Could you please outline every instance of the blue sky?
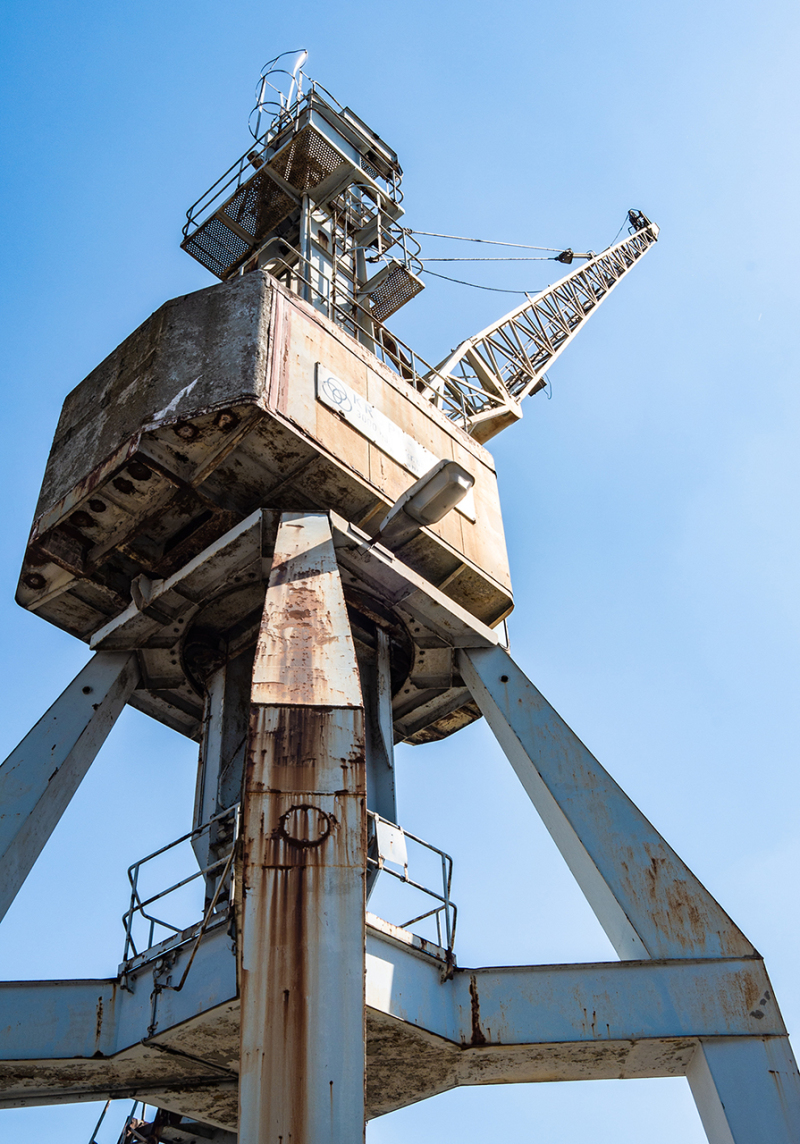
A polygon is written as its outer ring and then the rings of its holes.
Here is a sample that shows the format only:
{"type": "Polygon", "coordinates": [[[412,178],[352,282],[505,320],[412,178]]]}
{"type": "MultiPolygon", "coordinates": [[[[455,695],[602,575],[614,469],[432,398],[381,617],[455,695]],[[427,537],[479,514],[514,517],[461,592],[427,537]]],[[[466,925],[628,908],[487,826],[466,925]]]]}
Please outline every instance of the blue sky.
{"type": "MultiPolygon", "coordinates": [[[[0,465],[7,494],[0,568],[4,758],[87,659],[86,647],[17,608],[12,597],[47,453],[64,395],[161,302],[212,282],[178,247],[185,210],[244,149],[255,80],[264,60],[289,47],[309,48],[308,71],[377,130],[401,156],[409,227],[537,244],[599,249],[612,240],[629,206],[640,207],[662,227],[661,239],[551,371],[552,396],[528,399],[522,422],[494,440],[517,607],[511,622],[512,652],[524,669],[763,952],[790,1031],[800,1029],[800,987],[797,980],[798,606],[798,367],[794,238],[798,197],[797,106],[798,11],[792,3],[495,2],[291,5],[140,0],[136,5],[7,1],[2,18],[2,255],[4,408],[0,465]]],[[[610,948],[483,724],[440,745],[400,751],[401,815],[406,827],[454,855],[460,964],[470,965],[608,959],[610,948]]],[[[130,710],[123,716],[0,931],[0,978],[111,975],[117,969],[127,864],[184,831],[190,815],[196,753],[192,745],[130,710]]],[[[489,1138],[573,1144],[591,1132],[597,1144],[704,1140],[684,1082],[492,1087],[454,1092],[372,1124],[369,1144],[392,1144],[423,1133],[467,1144],[489,1138]]],[[[431,360],[499,316],[515,299],[433,280],[394,321],[398,333],[431,360]]],[[[0,1141],[88,1140],[94,1106],[0,1112],[0,1141]]],[[[550,263],[470,269],[474,281],[531,291],[557,277],[550,263]]],[[[430,239],[426,254],[450,253],[430,239]]]]}

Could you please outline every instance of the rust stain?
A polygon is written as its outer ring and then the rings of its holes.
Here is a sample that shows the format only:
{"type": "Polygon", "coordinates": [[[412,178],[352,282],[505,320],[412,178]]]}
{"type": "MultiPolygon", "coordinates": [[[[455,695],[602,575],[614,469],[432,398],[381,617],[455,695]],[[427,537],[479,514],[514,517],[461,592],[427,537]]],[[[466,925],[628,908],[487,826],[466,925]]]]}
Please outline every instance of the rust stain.
{"type": "Polygon", "coordinates": [[[101,995],[98,999],[96,1014],[96,1023],[95,1034],[96,1040],[99,1040],[102,1031],[103,1011],[103,1000],[101,995]]]}
{"type": "Polygon", "coordinates": [[[480,1023],[480,1014],[479,999],[476,976],[474,974],[470,976],[470,982],[469,989],[471,1001],[471,1024],[472,1028],[471,1045],[477,1046],[486,1044],[486,1038],[482,1030],[480,1023]]]}

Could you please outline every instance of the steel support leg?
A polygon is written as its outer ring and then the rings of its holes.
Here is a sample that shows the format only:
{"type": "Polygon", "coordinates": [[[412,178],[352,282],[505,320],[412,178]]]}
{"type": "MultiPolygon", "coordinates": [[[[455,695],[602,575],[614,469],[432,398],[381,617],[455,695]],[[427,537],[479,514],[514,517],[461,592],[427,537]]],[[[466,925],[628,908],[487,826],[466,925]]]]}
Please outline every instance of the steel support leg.
{"type": "MultiPolygon", "coordinates": [[[[502,649],[463,649],[459,654],[460,672],[621,959],[676,958],[720,959],[732,956],[756,959],[759,955],[714,899],[502,649]]],[[[787,1036],[702,1039],[687,1074],[710,1144],[800,1144],[800,1078],[787,1036]]],[[[767,992],[749,1015],[757,1019],[756,1009],[775,1002],[767,992]]]]}
{"type": "Polygon", "coordinates": [[[502,648],[461,650],[458,659],[460,672],[592,908],[621,959],[753,956],[757,952],[710,894],[502,648]]]}
{"type": "Polygon", "coordinates": [[[238,1139],[249,1144],[324,1144],[364,1139],[364,1024],[366,791],[363,710],[356,659],[327,517],[315,514],[285,514],[281,519],[254,666],[250,734],[243,803],[240,1122],[238,1139]]]}
{"type": "Polygon", "coordinates": [[[724,1038],[703,1040],[694,1057],[687,1075],[698,1110],[710,1144],[798,1144],[800,1140],[800,1077],[788,1039],[784,1037],[724,1038]]]}
{"type": "Polygon", "coordinates": [[[90,661],[0,767],[0,921],[6,913],[139,680],[139,672],[135,655],[128,653],[98,652],[90,661]]]}
{"type": "MultiPolygon", "coordinates": [[[[235,805],[241,797],[249,718],[252,659],[245,654],[241,654],[218,669],[209,680],[207,686],[196,790],[193,827],[198,828],[223,811],[235,805]]],[[[192,845],[201,868],[209,866],[220,854],[220,844],[226,849],[228,844],[227,831],[221,835],[219,823],[192,839],[192,845]]],[[[207,897],[213,897],[221,870],[207,876],[207,897]]]]}

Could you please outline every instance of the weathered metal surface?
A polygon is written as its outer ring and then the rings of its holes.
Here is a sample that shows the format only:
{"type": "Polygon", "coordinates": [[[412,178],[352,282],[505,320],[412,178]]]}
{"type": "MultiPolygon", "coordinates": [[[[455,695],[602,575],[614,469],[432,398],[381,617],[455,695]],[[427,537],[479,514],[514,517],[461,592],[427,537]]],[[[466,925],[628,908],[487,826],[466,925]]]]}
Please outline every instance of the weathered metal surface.
{"type": "Polygon", "coordinates": [[[362,707],[356,661],[328,518],[322,514],[287,513],[282,516],[269,580],[268,601],[264,611],[253,671],[252,702],[260,706],[289,705],[348,707],[362,707]]]}
{"type": "Polygon", "coordinates": [[[288,514],[281,519],[254,666],[250,734],[243,800],[241,999],[240,1137],[254,1144],[282,1139],[308,1144],[323,1140],[355,1140],[364,1137],[364,876],[366,857],[366,787],[363,714],[356,659],[327,516],[288,514]]]}
{"type": "MultiPolygon", "coordinates": [[[[20,604],[84,640],[114,638],[114,621],[128,608],[134,579],[165,580],[256,509],[267,505],[280,511],[333,509],[374,531],[378,519],[415,478],[402,457],[392,458],[315,397],[316,362],[326,361],[377,413],[410,434],[434,456],[459,460],[475,477],[475,523],[458,512],[423,530],[403,548],[405,560],[433,582],[448,582],[448,593],[476,616],[493,624],[511,609],[511,594],[494,469],[490,455],[350,336],[261,271],[166,304],[67,397],[47,468],[17,595],[20,604]]],[[[182,729],[199,713],[170,676],[168,658],[154,671],[153,713],[182,729]]]]}
{"type": "Polygon", "coordinates": [[[504,650],[466,649],[458,655],[461,674],[621,959],[699,957],[754,957],[755,949],[688,868],[531,683],[504,650]]]}
{"type": "Polygon", "coordinates": [[[522,1045],[613,1041],[710,1036],[786,1036],[786,1031],[762,962],[758,959],[681,959],[676,961],[579,964],[469,969],[458,968],[443,982],[439,963],[370,930],[367,937],[367,1004],[374,1009],[467,1048],[522,1045]],[[769,998],[760,1009],[758,1002],[767,994],[769,998]]]}
{"type": "Polygon", "coordinates": [[[100,653],[95,655],[0,767],[0,920],[4,916],[38,857],[139,680],[136,658],[129,654],[100,653]]]}
{"type": "Polygon", "coordinates": [[[192,954],[194,942],[188,939],[165,958],[141,966],[128,977],[127,989],[117,980],[0,983],[0,1108],[124,1097],[137,1098],[224,1127],[236,1127],[239,1022],[235,956],[231,939],[222,926],[205,932],[182,990],[169,987],[179,982],[192,954]]]}
{"type": "Polygon", "coordinates": [[[800,1076],[788,1039],[766,1036],[762,1038],[702,1038],[687,1075],[698,1110],[710,1144],[797,1144],[800,1139],[800,1076]]]}
{"type": "MultiPolygon", "coordinates": [[[[218,586],[231,583],[230,567],[240,526],[265,505],[279,511],[334,510],[373,533],[386,509],[415,479],[408,458],[379,447],[315,397],[316,363],[326,361],[387,425],[396,425],[403,440],[412,436],[430,456],[458,459],[477,480],[473,492],[475,522],[456,511],[402,545],[402,562],[479,620],[493,625],[510,611],[512,602],[494,468],[490,455],[358,342],[261,272],[165,304],[67,398],[51,453],[17,593],[18,603],[100,649],[137,648],[142,679],[130,703],[181,733],[199,738],[203,701],[185,655],[187,625],[218,575],[218,586]],[[205,581],[200,594],[190,581],[205,581]]],[[[449,713],[446,699],[430,708],[430,687],[411,688],[406,699],[426,710],[407,724],[414,735],[449,713]]],[[[465,721],[446,720],[432,734],[447,734],[465,721]]]]}
{"type": "MultiPolygon", "coordinates": [[[[447,963],[434,949],[377,919],[367,930],[366,987],[368,1117],[461,1084],[546,1080],[688,1075],[697,1095],[702,1083],[699,1047],[713,1059],[715,1045],[723,1056],[745,1036],[779,1060],[785,1033],[762,963],[757,959],[699,960],[454,970],[446,979],[447,963]]],[[[106,1095],[148,1096],[155,1104],[235,1130],[237,1124],[232,1075],[238,1067],[240,1006],[236,998],[235,954],[223,927],[205,934],[183,992],[163,989],[158,998],[156,1030],[151,1034],[153,984],[180,979],[192,946],[186,941],[166,974],[150,963],[137,970],[129,993],[113,981],[6,983],[0,987],[0,1107],[100,1098],[106,1095]]]]}

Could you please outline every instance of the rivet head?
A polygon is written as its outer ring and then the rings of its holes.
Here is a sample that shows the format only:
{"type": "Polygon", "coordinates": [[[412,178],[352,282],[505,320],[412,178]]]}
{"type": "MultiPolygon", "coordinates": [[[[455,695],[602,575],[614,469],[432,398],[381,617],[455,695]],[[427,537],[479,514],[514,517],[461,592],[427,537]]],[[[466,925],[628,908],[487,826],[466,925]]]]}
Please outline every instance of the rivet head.
{"type": "Polygon", "coordinates": [[[198,429],[193,425],[189,423],[181,423],[175,426],[174,431],[178,437],[186,441],[193,441],[198,435],[198,429]]]}

